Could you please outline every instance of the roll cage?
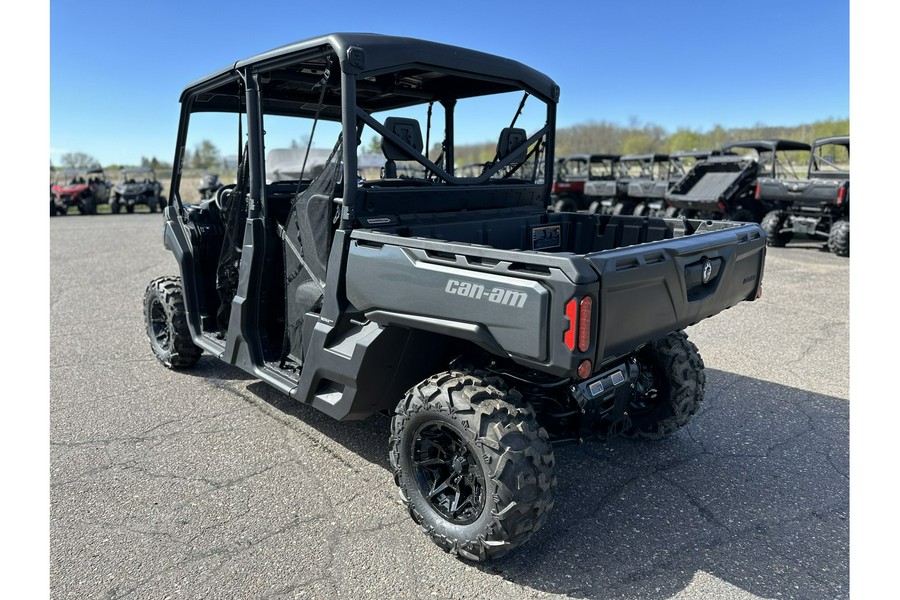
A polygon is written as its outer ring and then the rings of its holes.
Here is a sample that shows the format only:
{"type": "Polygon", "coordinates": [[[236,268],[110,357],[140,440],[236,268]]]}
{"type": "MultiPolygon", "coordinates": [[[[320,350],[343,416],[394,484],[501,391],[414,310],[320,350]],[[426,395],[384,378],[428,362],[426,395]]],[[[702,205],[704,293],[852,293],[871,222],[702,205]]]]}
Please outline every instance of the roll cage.
{"type": "MultiPolygon", "coordinates": [[[[270,114],[341,123],[342,151],[342,182],[357,181],[357,151],[365,126],[381,137],[383,146],[391,146],[404,159],[419,164],[425,174],[421,185],[440,185],[442,190],[495,187],[498,183],[540,185],[544,199],[550,196],[551,180],[541,181],[540,173],[552,171],[552,154],[558,86],[545,75],[514,61],[466,49],[413,39],[369,34],[335,34],[288,45],[239,62],[189,85],[181,95],[182,108],[169,202],[181,208],[179,189],[186,148],[186,138],[191,115],[200,112],[221,112],[247,116],[247,144],[239,153],[247,152],[249,218],[270,214],[265,178],[264,118],[270,114]],[[454,168],[454,109],[459,100],[509,92],[522,93],[522,103],[507,128],[503,128],[494,159],[475,177],[458,176],[454,168]],[[432,161],[426,148],[416,147],[408,135],[378,118],[379,113],[423,105],[436,105],[443,107],[444,118],[440,157],[432,161]],[[529,133],[516,127],[516,120],[523,104],[531,98],[546,105],[544,125],[529,133]],[[526,162],[531,160],[527,181],[520,180],[526,162]]],[[[363,186],[344,185],[335,201],[341,203],[340,229],[349,230],[360,223],[357,217],[367,212],[363,186]]],[[[428,207],[432,210],[453,210],[467,205],[468,199],[445,194],[446,207],[428,207]]],[[[543,205],[543,200],[522,194],[535,206],[543,205]]],[[[522,202],[516,199],[507,201],[502,207],[522,202]]]]}

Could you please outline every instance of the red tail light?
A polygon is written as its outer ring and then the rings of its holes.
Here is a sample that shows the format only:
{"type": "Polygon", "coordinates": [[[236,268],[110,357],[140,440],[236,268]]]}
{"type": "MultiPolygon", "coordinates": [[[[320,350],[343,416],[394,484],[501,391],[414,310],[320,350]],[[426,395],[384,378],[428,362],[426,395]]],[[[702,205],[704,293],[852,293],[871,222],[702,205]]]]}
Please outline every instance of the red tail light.
{"type": "Polygon", "coordinates": [[[837,202],[838,206],[842,204],[845,198],[846,194],[846,189],[845,187],[841,187],[838,192],[837,202]]]}
{"type": "Polygon", "coordinates": [[[755,189],[754,198],[759,201],[761,187],[760,183],[757,183],[755,189]]]}
{"type": "Polygon", "coordinates": [[[591,297],[587,296],[581,300],[579,310],[578,335],[578,349],[582,352],[586,352],[590,346],[591,338],[592,312],[592,301],[591,297]]]}
{"type": "Polygon", "coordinates": [[[564,343],[570,351],[574,351],[577,325],[577,303],[575,299],[571,299],[566,305],[566,316],[568,320],[568,328],[565,332],[564,337],[564,343]]]}
{"type": "Polygon", "coordinates": [[[717,203],[717,205],[720,211],[724,213],[726,211],[726,207],[725,203],[721,200],[720,199],[717,203]]]}
{"type": "Polygon", "coordinates": [[[590,348],[592,331],[592,308],[593,302],[591,296],[586,296],[578,300],[574,298],[565,305],[565,315],[568,322],[568,326],[564,333],[564,343],[570,351],[576,351],[576,344],[579,352],[586,352],[590,348]]]}

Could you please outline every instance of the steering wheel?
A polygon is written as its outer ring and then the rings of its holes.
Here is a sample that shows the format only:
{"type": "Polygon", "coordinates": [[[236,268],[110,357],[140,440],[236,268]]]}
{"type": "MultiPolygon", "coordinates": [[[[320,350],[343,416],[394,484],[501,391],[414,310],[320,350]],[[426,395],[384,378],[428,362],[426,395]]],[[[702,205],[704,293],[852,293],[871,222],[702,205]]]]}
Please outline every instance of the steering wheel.
{"type": "Polygon", "coordinates": [[[221,187],[217,190],[214,197],[214,201],[217,206],[220,210],[223,210],[223,204],[224,196],[232,191],[236,186],[236,184],[229,184],[221,187]]]}

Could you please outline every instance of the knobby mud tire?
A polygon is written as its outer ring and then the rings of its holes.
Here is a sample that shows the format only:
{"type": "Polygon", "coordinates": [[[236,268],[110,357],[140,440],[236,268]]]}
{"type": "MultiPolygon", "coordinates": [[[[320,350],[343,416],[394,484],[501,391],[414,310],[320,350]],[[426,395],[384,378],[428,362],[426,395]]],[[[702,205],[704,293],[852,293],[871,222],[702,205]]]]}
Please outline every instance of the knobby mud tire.
{"type": "Polygon", "coordinates": [[[167,368],[176,369],[189,368],[196,364],[203,350],[194,344],[189,331],[180,277],[161,277],[152,281],[147,288],[144,297],[144,312],[146,329],[151,349],[158,360],[167,368]]]}
{"type": "Polygon", "coordinates": [[[783,232],[781,231],[787,219],[787,214],[783,211],[777,210],[769,212],[765,215],[760,224],[767,236],[767,244],[772,247],[783,247],[793,238],[793,232],[787,231],[783,232]]]}
{"type": "Polygon", "coordinates": [[[533,409],[523,402],[517,391],[508,391],[501,379],[477,372],[449,371],[432,376],[410,389],[398,406],[392,421],[389,458],[401,499],[415,523],[444,551],[477,561],[496,559],[525,543],[541,526],[553,505],[556,482],[554,454],[547,433],[538,423],[533,409]],[[455,433],[470,451],[484,482],[480,512],[471,522],[459,524],[441,515],[427,498],[421,487],[413,459],[416,434],[431,423],[455,433]]]}
{"type": "Polygon", "coordinates": [[[831,252],[838,256],[845,257],[849,257],[850,253],[849,229],[850,225],[849,221],[845,220],[839,220],[833,224],[830,230],[828,241],[828,247],[831,252]]]}
{"type": "Polygon", "coordinates": [[[657,397],[640,407],[634,404],[630,405],[623,436],[635,439],[655,440],[667,437],[686,424],[697,411],[704,397],[706,378],[703,361],[696,347],[684,331],[678,331],[646,345],[638,354],[642,369],[649,368],[655,372],[657,386],[657,397]]]}

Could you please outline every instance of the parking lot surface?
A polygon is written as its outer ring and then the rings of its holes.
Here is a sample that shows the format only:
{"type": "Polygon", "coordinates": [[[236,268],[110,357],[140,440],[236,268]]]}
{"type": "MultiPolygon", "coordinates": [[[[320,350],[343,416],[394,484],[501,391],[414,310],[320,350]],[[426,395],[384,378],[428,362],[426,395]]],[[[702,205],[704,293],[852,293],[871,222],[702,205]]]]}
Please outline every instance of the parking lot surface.
{"type": "Polygon", "coordinates": [[[522,549],[494,563],[472,564],[443,553],[418,530],[401,505],[387,462],[389,419],[380,415],[361,422],[338,423],[205,354],[194,370],[177,372],[164,369],[151,354],[144,330],[141,302],[146,285],[157,276],[178,274],[175,260],[163,247],[160,214],[61,216],[50,220],[50,582],[52,598],[377,598],[381,599],[460,598],[724,599],[785,598],[820,600],[848,597],[849,397],[849,261],[822,250],[820,242],[802,241],[768,251],[762,301],[742,304],[688,329],[706,364],[708,375],[705,404],[688,426],[667,440],[650,444],[618,440],[557,448],[557,501],[544,527],[522,549]]]}

